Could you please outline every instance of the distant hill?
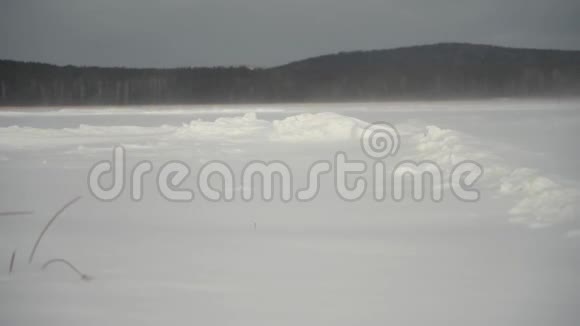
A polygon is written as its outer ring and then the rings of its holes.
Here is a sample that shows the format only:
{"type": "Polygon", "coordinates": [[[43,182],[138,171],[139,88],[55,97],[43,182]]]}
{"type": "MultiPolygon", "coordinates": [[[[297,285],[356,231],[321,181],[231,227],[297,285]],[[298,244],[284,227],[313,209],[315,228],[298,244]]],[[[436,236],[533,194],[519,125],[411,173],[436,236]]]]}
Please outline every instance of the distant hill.
{"type": "Polygon", "coordinates": [[[218,103],[343,101],[406,99],[567,96],[580,96],[580,51],[524,49],[457,43],[445,43],[384,50],[349,52],[316,57],[272,68],[224,67],[202,68],[147,69],[58,66],[46,64],[0,60],[0,105],[54,105],[153,104],[218,103]]]}

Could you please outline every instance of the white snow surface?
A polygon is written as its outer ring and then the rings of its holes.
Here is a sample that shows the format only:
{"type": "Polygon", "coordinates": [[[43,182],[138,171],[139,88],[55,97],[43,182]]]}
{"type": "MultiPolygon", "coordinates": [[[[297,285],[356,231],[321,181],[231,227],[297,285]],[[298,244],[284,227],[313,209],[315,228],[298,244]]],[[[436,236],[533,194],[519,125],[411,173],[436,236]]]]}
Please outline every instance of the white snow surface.
{"type": "Polygon", "coordinates": [[[576,307],[580,304],[580,240],[580,175],[577,170],[580,155],[576,141],[580,127],[580,100],[495,100],[483,101],[278,105],[8,109],[0,111],[0,211],[35,211],[30,215],[0,216],[0,325],[156,325],[160,323],[215,325],[350,325],[354,324],[439,325],[576,325],[580,317],[576,307]],[[182,185],[195,190],[195,170],[212,159],[227,162],[237,174],[250,160],[283,161],[292,168],[297,189],[305,184],[308,165],[320,160],[331,160],[337,151],[371,162],[360,149],[360,137],[370,122],[387,121],[396,127],[401,137],[401,151],[385,160],[390,168],[404,160],[436,162],[445,175],[445,196],[442,203],[386,200],[376,203],[370,193],[358,202],[343,202],[334,192],[331,174],[321,179],[321,194],[311,202],[252,201],[208,202],[197,194],[191,203],[170,203],[157,193],[154,173],[144,178],[145,196],[139,203],[131,200],[127,190],[114,202],[101,202],[90,194],[86,182],[91,165],[110,158],[114,145],[125,146],[129,166],[141,160],[152,161],[156,170],[168,161],[180,160],[190,165],[193,175],[182,185]],[[447,177],[455,165],[465,160],[477,161],[485,170],[477,185],[482,200],[470,204],[453,198],[447,177]],[[56,211],[76,195],[83,198],[64,212],[45,235],[31,264],[27,258],[40,231],[56,211]],[[41,269],[44,262],[54,258],[65,258],[94,279],[83,283],[74,272],[60,263],[41,269]],[[12,253],[16,253],[13,273],[7,273],[12,253]]]}

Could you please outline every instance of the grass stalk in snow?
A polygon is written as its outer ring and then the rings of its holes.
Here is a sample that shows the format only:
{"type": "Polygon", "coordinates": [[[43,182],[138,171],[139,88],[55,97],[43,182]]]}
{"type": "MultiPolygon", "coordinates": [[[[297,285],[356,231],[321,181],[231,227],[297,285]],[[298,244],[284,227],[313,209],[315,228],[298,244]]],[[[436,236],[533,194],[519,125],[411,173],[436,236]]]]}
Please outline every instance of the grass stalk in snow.
{"type": "Polygon", "coordinates": [[[88,275],[83,273],[71,263],[68,260],[60,258],[56,258],[58,259],[52,259],[46,262],[42,267],[44,271],[48,266],[56,263],[60,263],[65,265],[67,266],[74,271],[80,276],[83,281],[88,281],[92,280],[92,277],[88,275]]]}
{"type": "Polygon", "coordinates": [[[39,244],[42,238],[53,222],[57,219],[59,215],[63,212],[70,206],[82,198],[79,196],[70,201],[61,208],[49,221],[41,232],[35,243],[30,255],[29,258],[28,262],[31,263],[34,257],[34,255],[39,244]]]}

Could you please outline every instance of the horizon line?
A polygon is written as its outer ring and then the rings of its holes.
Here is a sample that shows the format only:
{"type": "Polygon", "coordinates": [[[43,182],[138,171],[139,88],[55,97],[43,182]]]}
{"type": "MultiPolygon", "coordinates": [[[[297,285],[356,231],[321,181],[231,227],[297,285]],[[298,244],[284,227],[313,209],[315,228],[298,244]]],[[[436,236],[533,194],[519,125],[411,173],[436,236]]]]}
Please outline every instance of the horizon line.
{"type": "Polygon", "coordinates": [[[511,46],[492,44],[451,41],[448,42],[444,42],[428,43],[387,48],[378,48],[362,50],[347,50],[324,54],[311,56],[281,64],[272,66],[259,66],[243,64],[235,65],[196,66],[192,65],[188,66],[158,67],[147,67],[111,66],[89,65],[63,64],[58,64],[47,62],[0,58],[0,62],[10,62],[26,64],[46,65],[61,68],[80,68],[111,69],[142,70],[168,70],[191,69],[240,68],[246,68],[252,70],[267,70],[282,67],[296,63],[314,59],[332,56],[367,52],[390,51],[415,48],[441,46],[444,45],[464,45],[480,47],[487,47],[500,48],[514,50],[544,51],[563,52],[580,52],[580,49],[575,49],[541,48],[535,47],[511,46]]]}

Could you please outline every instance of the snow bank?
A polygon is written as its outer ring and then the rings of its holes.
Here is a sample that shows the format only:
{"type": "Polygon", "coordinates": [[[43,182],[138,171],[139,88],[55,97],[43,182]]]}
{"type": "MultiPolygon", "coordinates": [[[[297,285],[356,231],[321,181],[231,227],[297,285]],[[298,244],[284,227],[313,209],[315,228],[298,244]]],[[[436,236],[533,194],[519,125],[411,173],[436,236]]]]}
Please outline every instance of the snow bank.
{"type": "MultiPolygon", "coordinates": [[[[63,153],[85,155],[110,149],[113,145],[122,144],[131,149],[156,153],[163,148],[190,150],[196,145],[207,143],[216,146],[235,143],[239,147],[226,149],[234,154],[246,145],[261,146],[265,144],[281,145],[288,144],[324,144],[332,148],[345,143],[358,144],[363,130],[370,124],[359,119],[331,112],[315,113],[304,113],[272,121],[259,119],[256,112],[248,112],[241,116],[220,117],[212,121],[197,119],[180,126],[163,125],[158,127],[81,125],[77,128],[50,129],[12,126],[0,129],[0,149],[3,153],[61,148],[65,149],[63,153]]],[[[489,190],[499,198],[506,199],[514,203],[509,211],[512,222],[534,225],[548,225],[578,218],[579,191],[577,185],[567,185],[555,178],[543,175],[541,171],[516,165],[502,157],[501,146],[467,134],[415,121],[409,121],[396,126],[402,138],[401,151],[395,160],[410,159],[416,161],[430,160],[436,162],[447,176],[460,161],[471,160],[480,163],[484,168],[485,173],[478,185],[489,190]]],[[[2,159],[8,161],[9,155],[3,154],[2,159]]]]}
{"type": "Polygon", "coordinates": [[[469,160],[478,162],[484,169],[484,175],[480,181],[480,185],[488,189],[498,197],[507,199],[514,203],[509,212],[511,222],[525,224],[532,227],[543,226],[578,219],[580,196],[580,192],[577,185],[567,185],[544,175],[536,169],[516,166],[502,158],[500,153],[492,150],[494,146],[472,136],[452,130],[442,129],[436,126],[426,126],[423,134],[417,134],[408,140],[416,150],[409,155],[415,160],[430,160],[436,162],[446,174],[450,173],[453,166],[462,161],[469,160]]]}
{"type": "Polygon", "coordinates": [[[197,119],[181,126],[173,126],[165,125],[157,127],[122,126],[101,126],[81,125],[77,128],[69,128],[55,129],[24,127],[15,126],[0,128],[0,149],[27,149],[50,148],[71,145],[82,145],[99,143],[110,144],[124,143],[128,141],[135,141],[157,139],[165,142],[189,140],[197,142],[210,141],[219,141],[237,143],[242,142],[314,142],[343,141],[356,139],[367,123],[356,119],[334,113],[302,114],[280,120],[270,121],[258,119],[255,112],[250,112],[242,116],[217,118],[214,122],[197,119]]]}

